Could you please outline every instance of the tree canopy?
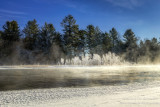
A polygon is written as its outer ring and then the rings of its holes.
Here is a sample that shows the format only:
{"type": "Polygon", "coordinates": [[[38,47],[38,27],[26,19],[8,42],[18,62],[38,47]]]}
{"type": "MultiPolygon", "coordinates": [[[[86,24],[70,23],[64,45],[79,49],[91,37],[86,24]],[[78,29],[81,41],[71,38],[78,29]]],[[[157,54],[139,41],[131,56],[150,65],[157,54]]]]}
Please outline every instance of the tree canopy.
{"type": "Polygon", "coordinates": [[[51,63],[53,64],[64,63],[65,65],[66,60],[72,60],[72,58],[79,57],[79,59],[86,56],[90,56],[90,59],[93,59],[95,54],[99,55],[102,60],[103,56],[110,52],[114,53],[122,57],[127,61],[134,63],[138,63],[139,60],[148,60],[154,62],[159,56],[160,44],[157,38],[148,39],[139,41],[138,37],[135,34],[131,29],[127,29],[123,35],[120,35],[118,31],[114,27],[108,32],[104,32],[97,26],[91,24],[87,25],[85,29],[80,29],[78,23],[77,25],[76,20],[72,15],[68,15],[64,17],[61,23],[63,33],[57,32],[53,24],[45,22],[43,26],[39,26],[39,25],[35,19],[28,21],[23,30],[21,30],[16,20],[10,21],[6,21],[2,28],[0,32],[0,60],[6,61],[4,59],[10,58],[16,52],[20,54],[20,59],[27,63],[35,62],[36,63],[51,63]],[[35,61],[28,61],[31,59],[35,59],[35,61]],[[60,59],[64,59],[63,63],[60,59]]]}

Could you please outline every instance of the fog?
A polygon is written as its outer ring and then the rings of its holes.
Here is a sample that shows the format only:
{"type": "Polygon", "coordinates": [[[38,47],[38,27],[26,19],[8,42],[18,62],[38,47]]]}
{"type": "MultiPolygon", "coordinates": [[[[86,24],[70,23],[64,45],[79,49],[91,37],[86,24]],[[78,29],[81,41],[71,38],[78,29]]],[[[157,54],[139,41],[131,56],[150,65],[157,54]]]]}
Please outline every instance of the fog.
{"type": "Polygon", "coordinates": [[[59,47],[54,44],[54,49],[51,48],[51,49],[49,54],[45,54],[40,51],[36,50],[35,51],[31,51],[21,48],[24,46],[20,43],[15,43],[11,48],[12,51],[10,55],[5,57],[1,57],[0,60],[0,65],[72,65],[87,66],[91,66],[96,65],[100,66],[101,65],[105,66],[112,65],[110,66],[117,65],[147,65],[151,64],[151,65],[155,64],[155,65],[159,64],[160,60],[160,56],[156,52],[155,55],[151,55],[150,53],[147,53],[142,56],[140,56],[134,61],[133,62],[126,59],[126,53],[128,52],[119,55],[111,52],[109,52],[105,54],[99,55],[97,54],[93,54],[93,58],[91,54],[87,54],[78,56],[75,56],[71,58],[64,54],[59,47]]]}
{"type": "Polygon", "coordinates": [[[0,69],[0,89],[1,91],[10,90],[31,89],[42,88],[50,88],[71,87],[87,87],[113,85],[121,85],[128,84],[136,82],[153,81],[159,81],[160,79],[160,74],[159,72],[160,66],[156,65],[152,65],[146,66],[147,65],[131,66],[80,66],[61,66],[33,65],[26,65],[24,66],[1,66],[0,69]]]}

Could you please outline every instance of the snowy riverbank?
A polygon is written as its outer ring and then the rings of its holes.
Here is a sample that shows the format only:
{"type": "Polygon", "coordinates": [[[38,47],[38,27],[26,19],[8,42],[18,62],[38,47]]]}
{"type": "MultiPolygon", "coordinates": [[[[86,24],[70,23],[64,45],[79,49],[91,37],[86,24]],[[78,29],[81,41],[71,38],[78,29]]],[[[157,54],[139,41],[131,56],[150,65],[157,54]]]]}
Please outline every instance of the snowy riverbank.
{"type": "Polygon", "coordinates": [[[160,82],[145,82],[143,83],[135,83],[127,85],[117,86],[104,86],[100,87],[80,88],[62,88],[46,89],[26,90],[16,91],[12,91],[0,92],[0,103],[1,107],[23,107],[27,106],[32,107],[37,107],[35,106],[42,107],[94,107],[104,107],[108,106],[113,107],[117,107],[121,106],[122,107],[126,107],[130,106],[131,107],[138,106],[142,106],[149,107],[156,106],[158,107],[160,103],[160,97],[159,99],[160,93],[160,82]]]}

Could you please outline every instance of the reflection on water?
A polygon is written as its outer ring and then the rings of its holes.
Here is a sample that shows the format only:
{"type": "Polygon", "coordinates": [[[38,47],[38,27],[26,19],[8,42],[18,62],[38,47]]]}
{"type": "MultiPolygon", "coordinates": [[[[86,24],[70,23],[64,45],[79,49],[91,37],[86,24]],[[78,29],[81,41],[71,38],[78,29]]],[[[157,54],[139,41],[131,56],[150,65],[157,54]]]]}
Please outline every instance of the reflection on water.
{"type": "Polygon", "coordinates": [[[41,69],[32,69],[34,70],[29,69],[25,69],[23,70],[19,69],[3,70],[1,68],[0,73],[0,90],[12,90],[25,89],[44,88],[66,87],[86,87],[91,86],[110,85],[119,85],[131,83],[136,82],[151,81],[156,80],[160,80],[160,73],[156,71],[149,71],[129,70],[122,72],[124,71],[118,72],[120,71],[114,72],[108,71],[102,70],[104,71],[99,70],[93,71],[94,70],[90,71],[85,70],[81,71],[74,70],[74,71],[60,69],[60,70],[54,69],[56,70],[50,69],[45,69],[47,70],[41,69]]]}

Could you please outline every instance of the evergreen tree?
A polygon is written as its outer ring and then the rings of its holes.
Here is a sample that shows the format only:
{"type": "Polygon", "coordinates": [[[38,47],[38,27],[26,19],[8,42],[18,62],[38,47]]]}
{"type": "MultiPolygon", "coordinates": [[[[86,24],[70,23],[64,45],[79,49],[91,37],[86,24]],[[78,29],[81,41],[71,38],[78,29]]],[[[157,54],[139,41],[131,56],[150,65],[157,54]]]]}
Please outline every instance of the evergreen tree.
{"type": "Polygon", "coordinates": [[[24,34],[25,32],[25,37],[23,41],[24,43],[24,47],[29,50],[32,50],[37,48],[38,42],[38,38],[40,31],[36,20],[35,19],[32,21],[28,21],[27,25],[26,26],[23,30],[24,34]]]}
{"type": "Polygon", "coordinates": [[[44,23],[46,24],[42,27],[40,35],[38,38],[40,38],[38,40],[39,44],[38,42],[39,46],[38,44],[39,48],[40,49],[45,53],[48,53],[49,52],[52,45],[55,37],[56,35],[56,31],[53,25],[54,24],[50,24],[44,23]]]}
{"type": "Polygon", "coordinates": [[[86,36],[87,41],[87,45],[90,56],[91,54],[91,59],[92,59],[95,51],[94,47],[96,46],[95,33],[95,27],[92,25],[88,25],[86,30],[86,34],[87,38],[86,36]]]}
{"type": "Polygon", "coordinates": [[[107,32],[106,32],[101,35],[103,35],[102,46],[104,53],[105,54],[111,51],[112,49],[112,42],[111,38],[107,32]]]}
{"type": "Polygon", "coordinates": [[[64,37],[65,51],[66,55],[70,58],[68,59],[73,59],[71,58],[77,55],[76,51],[77,53],[77,51],[79,39],[79,34],[78,36],[79,31],[78,24],[77,26],[76,21],[72,15],[69,15],[65,17],[62,22],[61,25],[64,29],[63,28],[64,33],[64,37]]]}
{"type": "Polygon", "coordinates": [[[79,42],[78,45],[79,43],[78,49],[81,57],[83,54],[85,57],[86,52],[85,51],[87,47],[86,44],[86,31],[84,30],[79,30],[79,42]]]}
{"type": "Polygon", "coordinates": [[[124,46],[126,54],[126,57],[125,58],[130,61],[135,62],[137,62],[138,52],[138,47],[137,42],[138,40],[134,33],[131,29],[130,29],[126,30],[126,31],[123,37],[124,37],[124,42],[125,40],[124,46]]]}
{"type": "Polygon", "coordinates": [[[94,42],[95,40],[95,45],[94,50],[95,48],[95,53],[98,54],[102,59],[102,57],[104,53],[103,46],[103,42],[104,36],[103,38],[104,34],[103,36],[101,29],[100,31],[99,27],[96,27],[95,30],[95,38],[94,42]]]}
{"type": "Polygon", "coordinates": [[[144,42],[142,41],[140,42],[139,53],[140,59],[141,57],[145,57],[148,59],[144,59],[142,60],[147,60],[152,61],[156,60],[157,56],[158,58],[159,53],[160,45],[157,39],[156,38],[152,38],[152,40],[145,40],[144,42]]]}
{"type": "Polygon", "coordinates": [[[15,42],[15,41],[19,41],[21,34],[20,36],[20,32],[18,24],[16,21],[10,21],[12,22],[8,21],[7,21],[5,25],[3,27],[3,32],[0,33],[2,33],[1,36],[4,41],[15,42]]]}
{"type": "Polygon", "coordinates": [[[110,37],[112,41],[112,52],[117,53],[120,51],[120,42],[121,42],[119,38],[117,30],[114,28],[113,27],[111,31],[110,29],[110,37]]]}
{"type": "Polygon", "coordinates": [[[14,21],[7,21],[5,25],[3,27],[3,31],[0,32],[0,40],[1,44],[0,42],[1,48],[1,56],[5,56],[4,57],[11,55],[14,49],[13,48],[14,45],[12,44],[19,41],[20,40],[20,36],[21,36],[19,27],[17,22],[13,20],[14,21]]]}
{"type": "Polygon", "coordinates": [[[3,44],[2,35],[2,31],[0,31],[0,58],[2,56],[3,44]]]}
{"type": "Polygon", "coordinates": [[[56,32],[54,37],[53,42],[54,43],[57,45],[63,50],[63,40],[62,35],[58,32],[56,32]]]}

